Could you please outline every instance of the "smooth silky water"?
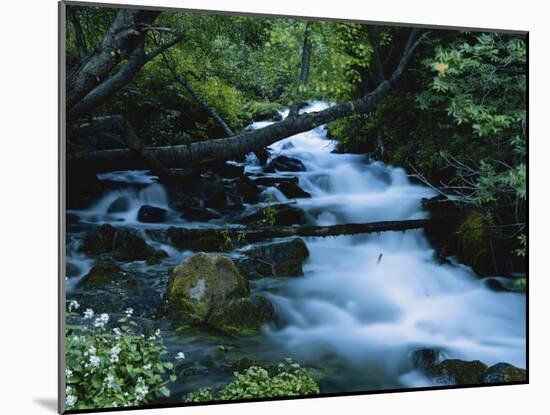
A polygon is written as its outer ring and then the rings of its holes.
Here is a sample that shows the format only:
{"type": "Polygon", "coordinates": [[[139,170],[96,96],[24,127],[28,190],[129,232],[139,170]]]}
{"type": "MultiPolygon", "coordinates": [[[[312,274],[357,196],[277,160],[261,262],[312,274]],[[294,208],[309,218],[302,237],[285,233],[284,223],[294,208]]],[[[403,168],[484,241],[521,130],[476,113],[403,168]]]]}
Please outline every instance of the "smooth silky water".
{"type": "MultiPolygon", "coordinates": [[[[431,381],[412,369],[411,352],[420,348],[436,348],[451,358],[482,361],[489,365],[502,361],[525,368],[525,294],[490,291],[469,267],[456,263],[440,265],[422,229],[402,232],[384,232],[377,234],[305,239],[311,255],[304,265],[304,276],[296,278],[265,278],[251,282],[253,291],[267,296],[274,304],[278,320],[264,327],[261,336],[245,339],[229,339],[188,327],[179,331],[163,324],[164,339],[171,353],[186,352],[185,366],[193,369],[193,376],[181,376],[173,388],[172,400],[181,401],[183,394],[199,387],[215,386],[227,381],[232,375],[222,366],[244,355],[253,360],[276,362],[288,356],[306,366],[318,369],[324,377],[320,381],[322,392],[329,393],[430,386],[431,381]]],[[[290,200],[306,211],[312,224],[325,225],[425,218],[427,214],[421,209],[421,199],[435,195],[428,187],[411,183],[404,170],[368,160],[364,156],[333,153],[335,141],[327,139],[324,127],[281,140],[270,147],[271,156],[284,155],[302,160],[307,171],[276,174],[298,176],[300,185],[312,198],[290,200]]],[[[84,228],[104,223],[141,230],[175,225],[186,226],[213,226],[217,224],[188,223],[170,210],[166,191],[146,172],[118,172],[101,175],[102,179],[127,183],[127,187],[107,193],[102,199],[85,211],[70,211],[80,218],[80,225],[69,229],[68,260],[79,268],[80,277],[90,269],[92,261],[76,251],[84,228]],[[169,209],[166,224],[143,224],[136,220],[137,211],[143,203],[169,209]],[[109,213],[109,207],[121,196],[129,199],[125,210],[109,213]]],[[[171,257],[162,265],[151,268],[141,262],[130,264],[129,269],[157,279],[192,253],[148,240],[153,246],[166,250],[171,257]]],[[[248,155],[245,164],[247,173],[265,175],[253,155],[248,155]]],[[[267,188],[268,199],[279,202],[290,202],[285,196],[274,188],[267,188]]],[[[328,105],[316,101],[306,111],[319,111],[328,105]]],[[[269,122],[253,123],[252,128],[261,128],[269,122]]],[[[70,280],[68,290],[72,290],[78,277],[70,280]]]]}

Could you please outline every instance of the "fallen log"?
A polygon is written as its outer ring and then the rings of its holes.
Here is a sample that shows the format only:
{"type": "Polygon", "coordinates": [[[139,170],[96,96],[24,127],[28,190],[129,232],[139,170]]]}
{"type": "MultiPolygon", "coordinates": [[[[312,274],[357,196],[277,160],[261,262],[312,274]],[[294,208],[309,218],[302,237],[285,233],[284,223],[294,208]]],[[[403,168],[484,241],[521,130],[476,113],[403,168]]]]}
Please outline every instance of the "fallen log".
{"type": "MultiPolygon", "coordinates": [[[[414,51],[429,32],[425,32],[417,37],[417,30],[413,29],[410,35],[399,63],[390,77],[382,82],[371,92],[356,100],[335,105],[321,111],[303,114],[295,117],[288,117],[282,121],[251,131],[247,131],[230,137],[194,142],[190,144],[145,148],[144,151],[160,163],[168,168],[184,168],[207,159],[222,160],[232,160],[250,152],[258,152],[277,141],[328,123],[336,119],[366,112],[373,109],[393,88],[397,83],[414,51]]],[[[117,170],[147,168],[142,158],[136,158],[129,149],[113,149],[96,151],[68,156],[67,161],[67,167],[69,171],[82,169],[98,173],[113,170],[113,166],[117,170]]]]}
{"type": "Polygon", "coordinates": [[[296,236],[305,237],[322,237],[376,233],[390,231],[403,231],[437,226],[453,218],[438,218],[434,219],[425,219],[344,224],[325,226],[288,226],[213,228],[193,228],[171,227],[164,229],[147,230],[147,234],[159,242],[170,243],[181,249],[204,250],[218,251],[236,245],[256,242],[267,239],[296,236]]]}

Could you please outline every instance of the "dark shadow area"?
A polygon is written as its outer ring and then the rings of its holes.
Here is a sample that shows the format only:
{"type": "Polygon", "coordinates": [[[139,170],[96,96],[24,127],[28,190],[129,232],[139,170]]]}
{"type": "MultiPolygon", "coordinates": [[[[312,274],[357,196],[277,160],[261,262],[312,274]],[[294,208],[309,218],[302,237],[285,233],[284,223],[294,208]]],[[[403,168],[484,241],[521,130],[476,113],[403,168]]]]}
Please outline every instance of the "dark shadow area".
{"type": "Polygon", "coordinates": [[[53,398],[35,398],[34,401],[41,406],[49,410],[54,413],[57,413],[57,399],[53,398]]]}

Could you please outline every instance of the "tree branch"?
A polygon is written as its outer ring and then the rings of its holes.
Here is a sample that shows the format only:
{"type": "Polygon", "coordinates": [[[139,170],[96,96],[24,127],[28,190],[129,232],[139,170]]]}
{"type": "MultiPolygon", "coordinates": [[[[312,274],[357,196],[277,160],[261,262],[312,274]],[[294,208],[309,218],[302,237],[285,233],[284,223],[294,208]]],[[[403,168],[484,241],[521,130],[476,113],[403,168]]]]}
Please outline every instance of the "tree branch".
{"type": "MultiPolygon", "coordinates": [[[[271,144],[284,138],[307,131],[336,119],[352,115],[364,113],[370,110],[391,91],[401,76],[414,51],[429,32],[425,32],[414,41],[414,32],[410,36],[399,63],[390,77],[360,99],[332,106],[322,111],[303,114],[296,117],[290,117],[257,130],[247,131],[231,137],[196,142],[186,145],[179,145],[149,148],[147,150],[166,166],[173,167],[199,162],[206,159],[225,160],[230,160],[251,152],[260,151],[271,144]]],[[[126,149],[122,149],[97,151],[73,156],[68,159],[69,165],[78,168],[94,169],[98,171],[107,171],[114,169],[127,169],[138,168],[126,149]]]]}
{"type": "Polygon", "coordinates": [[[161,53],[165,64],[172,74],[175,79],[185,88],[187,89],[192,96],[212,117],[220,126],[228,137],[234,136],[234,133],[228,125],[212,106],[210,106],[195,90],[185,77],[181,74],[176,71],[169,61],[165,53],[161,53]]]}

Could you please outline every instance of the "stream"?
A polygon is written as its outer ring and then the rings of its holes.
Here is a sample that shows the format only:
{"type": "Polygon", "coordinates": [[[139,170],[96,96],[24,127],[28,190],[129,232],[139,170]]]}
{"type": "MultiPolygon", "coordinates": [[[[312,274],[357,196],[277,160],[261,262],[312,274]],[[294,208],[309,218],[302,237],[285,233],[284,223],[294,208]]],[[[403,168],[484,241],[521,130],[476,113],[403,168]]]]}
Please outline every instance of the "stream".
{"type": "MultiPolygon", "coordinates": [[[[86,209],[67,211],[73,218],[67,226],[67,263],[71,270],[67,285],[67,298],[78,298],[85,309],[90,304],[106,308],[133,307],[143,324],[160,325],[169,353],[185,352],[186,358],[179,370],[178,380],[171,386],[173,401],[180,401],[185,393],[201,387],[220,385],[232,377],[228,364],[243,356],[259,361],[276,362],[287,356],[324,374],[319,381],[322,393],[333,393],[430,386],[432,382],[411,366],[411,351],[421,348],[436,348],[451,358],[482,361],[488,365],[504,361],[524,369],[526,365],[525,346],[525,294],[491,291],[471,269],[453,259],[444,265],[438,262],[423,230],[321,238],[304,238],[311,254],[304,265],[304,276],[295,278],[269,277],[251,281],[251,290],[271,300],[276,310],[277,320],[264,327],[261,335],[243,339],[224,337],[186,326],[175,328],[162,321],[152,321],[146,317],[160,303],[169,269],[195,253],[181,250],[145,237],[152,247],[166,251],[169,257],[154,267],[138,260],[123,265],[145,283],[137,290],[117,296],[103,292],[83,293],[77,282],[90,270],[94,260],[78,251],[84,232],[105,223],[141,231],[172,226],[222,226],[228,218],[203,222],[185,221],[170,206],[170,192],[146,171],[126,171],[101,174],[98,179],[120,184],[86,209]],[[144,203],[169,210],[165,222],[156,224],[137,222],[137,212],[144,203]],[[116,210],[112,205],[118,200],[124,200],[116,210]]],[[[245,172],[252,176],[285,175],[298,178],[300,188],[311,194],[311,198],[288,199],[274,187],[267,187],[262,195],[264,202],[294,203],[306,212],[312,224],[326,225],[426,218],[420,199],[435,196],[434,190],[410,181],[404,169],[392,167],[359,155],[333,153],[336,143],[328,138],[323,126],[282,140],[270,146],[270,156],[283,155],[301,160],[307,171],[266,173],[252,154],[245,159],[245,172]]],[[[327,107],[326,103],[314,102],[304,110],[317,111],[327,107]]],[[[250,128],[262,128],[267,122],[255,122],[250,128]]]]}

